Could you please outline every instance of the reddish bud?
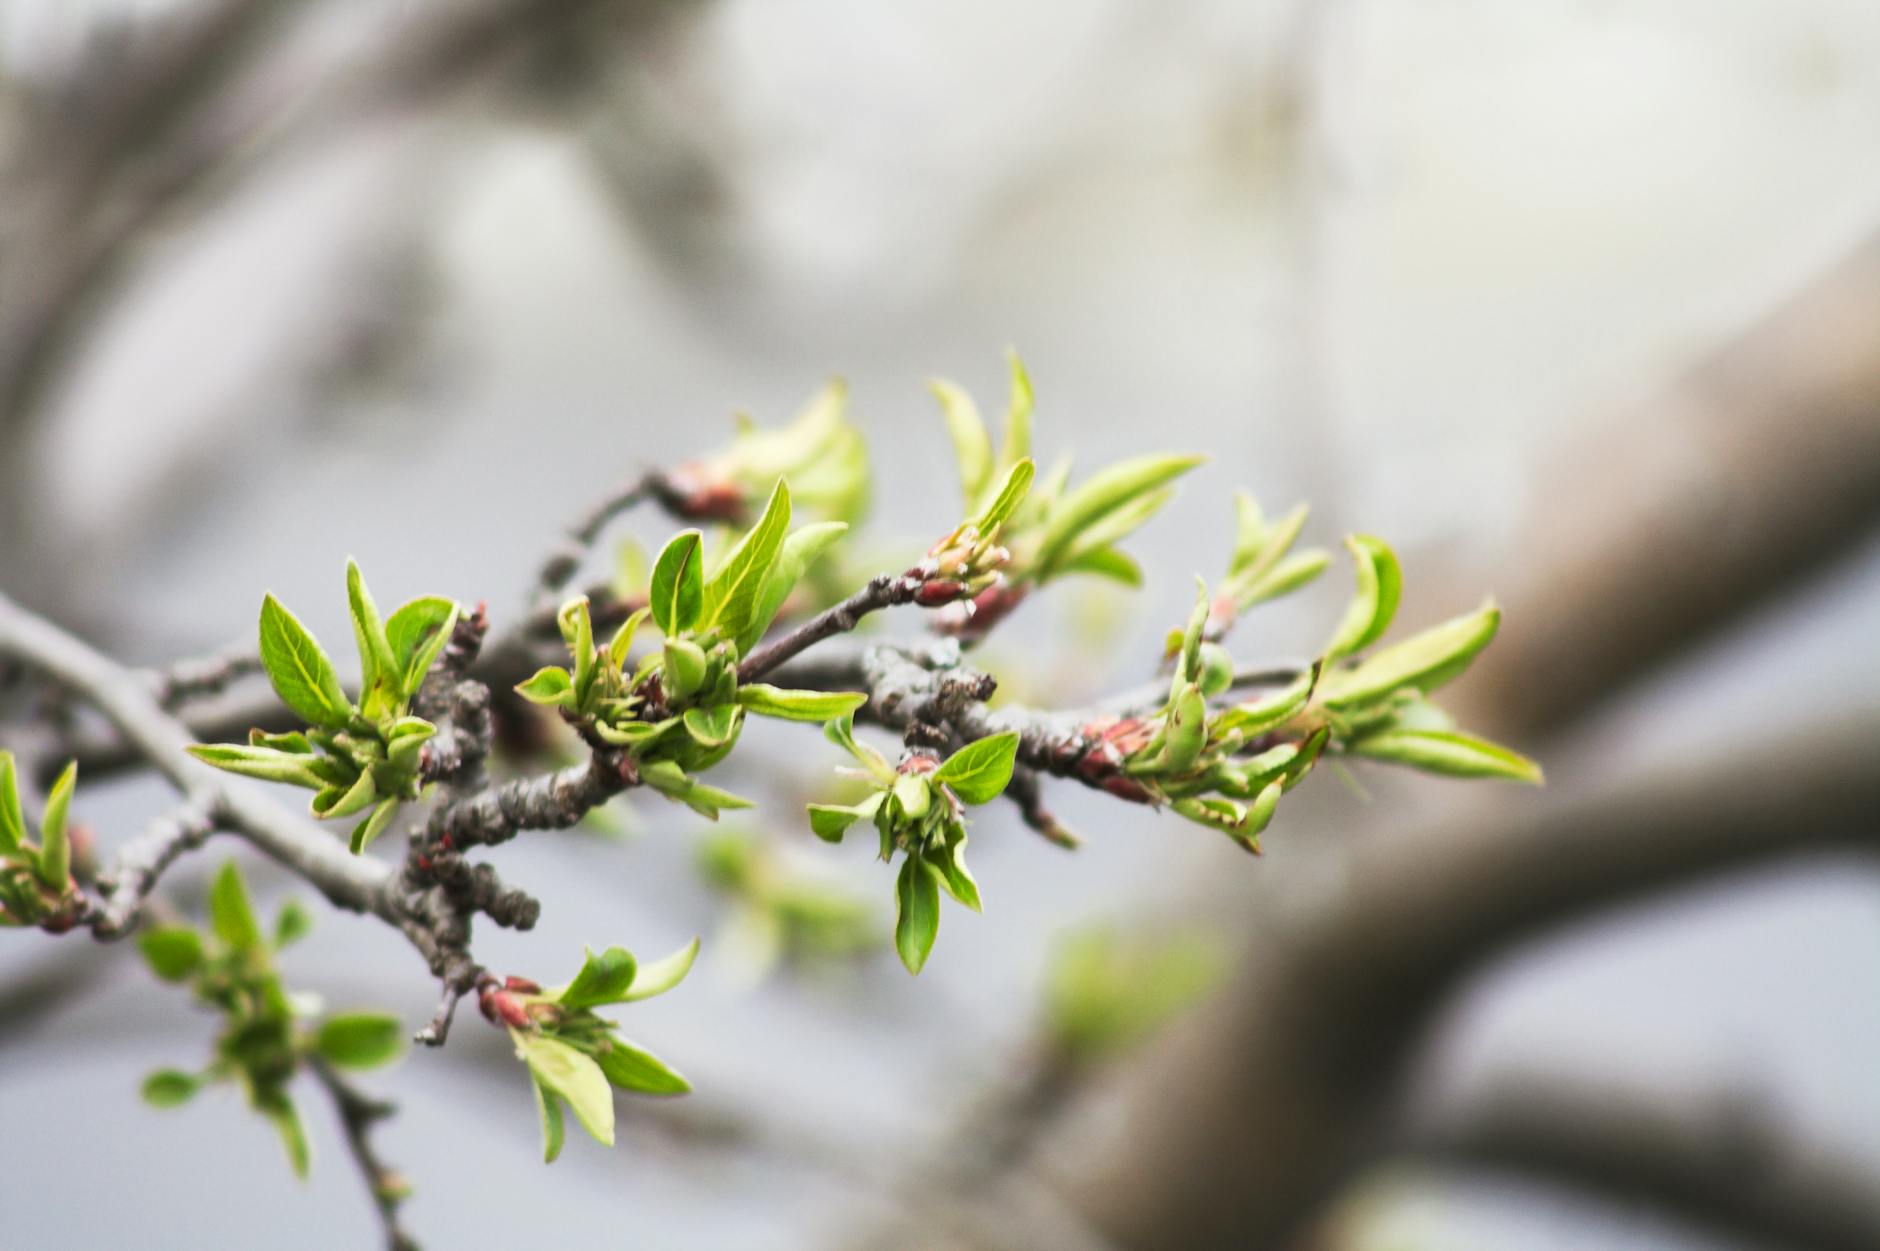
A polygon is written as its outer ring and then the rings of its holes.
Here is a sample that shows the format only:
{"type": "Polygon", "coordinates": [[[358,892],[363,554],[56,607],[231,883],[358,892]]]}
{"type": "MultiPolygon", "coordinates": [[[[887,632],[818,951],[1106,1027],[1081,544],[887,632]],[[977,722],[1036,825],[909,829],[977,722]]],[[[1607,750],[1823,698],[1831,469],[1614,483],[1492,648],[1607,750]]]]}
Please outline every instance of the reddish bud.
{"type": "Polygon", "coordinates": [[[514,992],[526,994],[538,994],[541,990],[540,985],[529,979],[516,976],[509,976],[504,979],[504,989],[514,992]]]}
{"type": "Polygon", "coordinates": [[[485,1017],[495,1024],[501,1024],[518,1029],[529,1029],[533,1027],[533,1021],[523,1004],[512,994],[491,983],[479,994],[479,1006],[485,1017]]]}
{"type": "Polygon", "coordinates": [[[964,590],[962,584],[957,581],[945,579],[924,582],[916,593],[914,602],[923,607],[938,607],[958,601],[964,590]]]}

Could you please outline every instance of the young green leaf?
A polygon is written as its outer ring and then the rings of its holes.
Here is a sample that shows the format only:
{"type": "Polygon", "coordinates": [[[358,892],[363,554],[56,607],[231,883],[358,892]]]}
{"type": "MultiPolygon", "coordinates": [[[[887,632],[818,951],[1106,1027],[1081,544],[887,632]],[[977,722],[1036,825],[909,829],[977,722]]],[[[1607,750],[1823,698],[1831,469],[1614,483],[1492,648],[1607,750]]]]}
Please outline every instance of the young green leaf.
{"type": "Polygon", "coordinates": [[[281,950],[293,944],[310,932],[313,926],[312,916],[297,900],[289,899],[281,907],[277,913],[274,929],[273,945],[276,950],[281,950]]]}
{"type": "Polygon", "coordinates": [[[860,806],[809,804],[807,808],[812,830],[823,841],[833,843],[841,842],[848,828],[857,821],[873,815],[873,810],[864,812],[860,806]]]}
{"type": "Polygon", "coordinates": [[[589,601],[585,595],[568,600],[558,612],[558,624],[573,658],[572,688],[576,706],[580,706],[586,699],[597,672],[589,601]]]}
{"type": "Polygon", "coordinates": [[[212,931],[229,950],[240,952],[256,951],[262,948],[264,940],[251,906],[243,878],[235,861],[231,860],[224,863],[212,882],[208,903],[212,931]]]}
{"type": "Polygon", "coordinates": [[[1316,687],[1321,669],[1320,663],[1316,662],[1285,687],[1259,700],[1242,704],[1223,712],[1217,720],[1220,732],[1237,732],[1249,737],[1259,734],[1282,724],[1304,709],[1316,687]]]}
{"type": "Polygon", "coordinates": [[[845,534],[849,528],[846,522],[825,522],[800,528],[786,537],[759,600],[750,622],[735,640],[741,653],[748,653],[772,623],[783,604],[809,567],[835,542],[845,534]]]}
{"type": "Polygon", "coordinates": [[[290,1164],[297,1177],[304,1179],[309,1175],[311,1166],[311,1147],[296,1106],[283,1094],[257,1102],[257,1107],[276,1129],[288,1153],[290,1164]]]}
{"type": "Polygon", "coordinates": [[[1141,568],[1134,558],[1114,547],[1096,546],[1079,552],[1060,563],[1057,571],[1059,575],[1082,573],[1103,577],[1130,587],[1139,587],[1144,583],[1141,568]]]}
{"type": "Polygon", "coordinates": [[[137,938],[138,948],[155,975],[166,982],[177,983],[186,980],[200,968],[205,958],[203,942],[195,930],[181,926],[165,926],[142,931],[137,938]]]}
{"type": "Polygon", "coordinates": [[[828,721],[824,726],[824,735],[829,741],[847,752],[867,769],[870,774],[885,785],[892,785],[895,775],[893,768],[877,750],[856,740],[853,733],[853,714],[828,721]]]}
{"type": "Polygon", "coordinates": [[[531,1084],[537,1102],[544,1142],[544,1163],[552,1163],[558,1158],[565,1141],[565,1124],[559,1099],[548,1087],[532,1075],[531,1084]]]}
{"type": "Polygon", "coordinates": [[[1491,602],[1475,613],[1460,616],[1374,654],[1356,668],[1327,681],[1324,703],[1334,710],[1345,710],[1375,701],[1403,687],[1413,687],[1427,693],[1461,673],[1475,657],[1492,640],[1499,627],[1500,610],[1491,602]]]}
{"type": "Polygon", "coordinates": [[[322,1058],[337,1066],[353,1069],[369,1069],[388,1063],[399,1056],[403,1043],[403,1031],[397,1017],[381,1013],[354,1013],[332,1016],[319,1026],[314,1039],[314,1049],[322,1058]]]}
{"type": "Polygon", "coordinates": [[[779,478],[760,520],[738,543],[706,585],[704,592],[705,605],[700,620],[700,629],[716,626],[724,637],[735,639],[742,636],[756,615],[760,598],[779,555],[790,524],[791,508],[788,485],[779,478]]]}
{"type": "Polygon", "coordinates": [[[1009,782],[1015,765],[1020,735],[1015,731],[1008,731],[968,743],[948,758],[932,775],[933,781],[946,783],[965,804],[977,805],[989,802],[1003,791],[1009,782]]]}
{"type": "Polygon", "coordinates": [[[178,1106],[191,1099],[201,1086],[201,1080],[194,1075],[173,1069],[164,1069],[150,1073],[143,1082],[141,1094],[144,1100],[155,1108],[168,1108],[178,1106]]]}
{"type": "Polygon", "coordinates": [[[973,522],[982,537],[989,536],[1013,516],[1023,502],[1035,476],[1035,466],[1029,458],[1020,460],[1011,466],[998,493],[973,522]]]}
{"type": "MultiPolygon", "coordinates": [[[[400,802],[395,796],[379,801],[370,814],[356,825],[350,836],[350,851],[356,855],[360,854],[386,830],[395,814],[400,802]]],[[[362,774],[362,778],[369,778],[370,774],[362,774]]]]}
{"type": "Polygon", "coordinates": [[[1401,595],[1401,569],[1394,552],[1380,539],[1363,535],[1351,535],[1345,541],[1354,558],[1357,577],[1357,592],[1325,652],[1327,659],[1334,659],[1363,650],[1381,637],[1394,618],[1401,595]]]}
{"type": "Polygon", "coordinates": [[[548,1091],[566,1101],[579,1123],[598,1141],[610,1147],[614,1142],[614,1111],[610,1086],[600,1068],[592,1058],[564,1042],[545,1034],[514,1031],[518,1054],[525,1062],[534,1076],[548,1091]]]}
{"type": "Polygon", "coordinates": [[[666,692],[672,699],[683,700],[695,693],[706,679],[707,659],[704,650],[690,639],[669,637],[664,641],[663,652],[665,665],[664,682],[666,692]]]}
{"type": "Polygon", "coordinates": [[[895,936],[897,952],[910,974],[918,974],[924,966],[936,937],[939,920],[937,872],[922,856],[910,855],[904,861],[898,876],[896,892],[897,913],[895,936]]]}
{"type": "Polygon", "coordinates": [[[760,683],[750,683],[739,687],[737,693],[738,704],[750,712],[779,719],[814,722],[824,722],[851,715],[867,702],[868,696],[862,692],[834,692],[787,690],[760,683]]]}
{"type": "Polygon", "coordinates": [[[1544,780],[1540,766],[1532,760],[1490,741],[1455,732],[1389,730],[1359,738],[1349,746],[1354,754],[1405,765],[1429,772],[1458,777],[1504,779],[1539,785],[1544,780]]]}
{"type": "Polygon", "coordinates": [[[334,795],[338,787],[330,787],[317,793],[309,805],[314,816],[323,819],[331,819],[353,815],[371,806],[378,798],[372,770],[368,768],[360,771],[346,789],[334,795]]]}
{"type": "Polygon", "coordinates": [[[1206,742],[1206,725],[1207,705],[1198,687],[1191,683],[1183,686],[1176,698],[1167,720],[1167,733],[1162,755],[1157,764],[1157,771],[1170,776],[1178,776],[1189,772],[1195,765],[1206,742]]]}
{"type": "Polygon", "coordinates": [[[1320,549],[1312,549],[1289,556],[1257,577],[1237,585],[1234,596],[1237,611],[1244,611],[1256,605],[1291,593],[1315,580],[1330,566],[1330,554],[1320,549]]]}
{"type": "Polygon", "coordinates": [[[317,790],[326,785],[325,781],[312,771],[311,766],[316,757],[303,753],[284,751],[272,748],[229,744],[191,744],[184,749],[197,759],[216,768],[239,775],[304,787],[317,790]]]}
{"type": "Polygon", "coordinates": [[[964,855],[967,839],[964,829],[955,825],[944,845],[930,846],[928,854],[940,877],[940,884],[960,903],[976,912],[983,912],[983,907],[978,884],[965,863],[964,855]]]}
{"type": "Polygon", "coordinates": [[[702,533],[696,529],[688,529],[673,537],[662,550],[652,572],[649,603],[654,624],[669,638],[690,629],[697,623],[703,607],[702,533]]]}
{"type": "Polygon", "coordinates": [[[341,688],[330,660],[304,625],[271,594],[264,597],[259,626],[259,644],[262,663],[277,694],[292,711],[314,725],[336,729],[345,726],[353,711],[341,688]]]}
{"type": "Polygon", "coordinates": [[[1010,374],[1009,400],[999,463],[1009,466],[1030,455],[1032,439],[1032,419],[1035,407],[1034,391],[1027,372],[1016,351],[1008,349],[1007,355],[1010,374]]]}
{"type": "Polygon", "coordinates": [[[531,702],[542,705],[564,705],[572,692],[572,678],[567,670],[558,666],[547,666],[540,669],[528,680],[515,686],[515,691],[531,702]]]}
{"type": "Polygon", "coordinates": [[[688,735],[702,747],[711,748],[721,747],[733,741],[741,728],[742,709],[736,704],[724,704],[713,707],[688,709],[681,718],[688,735]]]}
{"type": "Polygon", "coordinates": [[[929,380],[929,388],[940,404],[954,448],[959,467],[963,495],[969,510],[986,489],[994,469],[993,450],[990,436],[975,403],[967,392],[953,383],[938,379],[929,380]]]}
{"type": "Polygon", "coordinates": [[[665,957],[639,967],[630,987],[619,1002],[636,1002],[663,994],[680,984],[692,968],[701,946],[696,937],[690,943],[665,957]]]}
{"type": "Polygon", "coordinates": [[[1041,578],[1055,572],[1061,560],[1068,555],[1084,532],[1115,510],[1124,507],[1142,495],[1152,492],[1200,464],[1205,457],[1165,455],[1133,459],[1105,469],[1064,498],[1052,510],[1036,559],[1036,571],[1041,578]]]}
{"type": "Polygon", "coordinates": [[[623,667],[628,658],[632,643],[639,627],[650,615],[650,607],[644,605],[630,614],[618,628],[609,646],[609,656],[615,668],[623,667]]]}
{"type": "Polygon", "coordinates": [[[67,828],[68,811],[77,776],[77,761],[71,761],[63,770],[49,792],[41,824],[37,871],[41,881],[55,890],[63,891],[69,883],[71,863],[71,846],[67,828]]]}
{"type": "Polygon", "coordinates": [[[17,850],[26,837],[25,823],[17,789],[17,768],[14,755],[9,751],[0,751],[0,855],[17,850]]]}
{"type": "Polygon", "coordinates": [[[398,701],[402,678],[377,608],[356,561],[349,558],[347,565],[347,587],[350,615],[362,669],[362,710],[369,719],[383,716],[398,701]]]}
{"type": "Polygon", "coordinates": [[[692,1087],[683,1076],[652,1054],[620,1039],[612,1038],[610,1047],[599,1054],[596,1061],[607,1081],[614,1087],[647,1095],[668,1096],[688,1093],[692,1087]]]}
{"type": "Polygon", "coordinates": [[[449,642],[462,611],[457,602],[441,597],[430,596],[412,600],[399,608],[386,622],[385,631],[398,675],[401,701],[406,701],[415,696],[436,659],[449,642]]]}
{"type": "Polygon", "coordinates": [[[893,794],[901,814],[906,821],[918,823],[930,810],[933,794],[926,776],[911,773],[899,775],[893,787],[893,794]]]}
{"type": "Polygon", "coordinates": [[[583,964],[575,978],[566,986],[550,994],[550,998],[568,1010],[573,1011],[622,1001],[635,980],[637,968],[634,956],[623,948],[614,946],[597,955],[591,949],[587,950],[583,964]]]}

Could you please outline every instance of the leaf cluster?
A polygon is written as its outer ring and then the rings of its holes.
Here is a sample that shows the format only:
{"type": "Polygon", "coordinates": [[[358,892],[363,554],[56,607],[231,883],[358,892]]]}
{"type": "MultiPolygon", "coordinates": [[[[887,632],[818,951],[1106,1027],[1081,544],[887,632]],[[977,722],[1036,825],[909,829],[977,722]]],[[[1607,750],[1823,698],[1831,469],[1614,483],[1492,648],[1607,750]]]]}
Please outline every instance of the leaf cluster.
{"type": "Polygon", "coordinates": [[[308,723],[306,729],[278,735],[252,730],[249,744],[193,745],[188,750],[200,760],[231,773],[304,787],[315,792],[309,808],[318,819],[363,815],[351,832],[351,850],[361,852],[387,828],[401,802],[419,798],[422,752],[437,726],[410,713],[411,703],[456,626],[461,610],[454,601],[433,596],[412,600],[383,620],[355,561],[347,562],[348,605],[362,673],[359,701],[351,701],[342,689],[330,658],[309,630],[270,593],[264,600],[259,623],[260,654],[264,669],[281,701],[308,723]]]}
{"type": "Polygon", "coordinates": [[[237,865],[231,860],[217,874],[210,889],[208,934],[178,924],[149,929],[138,936],[138,946],[150,968],[163,981],[191,986],[198,1001],[224,1017],[209,1064],[200,1070],[162,1069],[148,1075],[142,1088],[146,1101],[167,1108],[186,1102],[205,1086],[226,1082],[240,1087],[250,1104],[279,1134],[296,1174],[306,1176],[312,1157],[304,1125],[289,1088],[293,1078],[312,1056],[342,1068],[364,1069],[384,1065],[399,1056],[404,1042],[397,1018],[374,1012],[346,1013],[310,1024],[307,1000],[287,993],[274,964],[274,954],[307,934],[312,922],[304,909],[291,900],[279,911],[271,931],[263,932],[237,865]]]}
{"type": "Polygon", "coordinates": [[[865,701],[864,694],[785,690],[760,683],[738,684],[738,661],[760,640],[807,566],[847,530],[843,522],[825,522],[790,530],[792,505],[789,485],[778,479],[762,515],[706,572],[702,533],[695,529],[682,532],[666,544],[652,570],[650,603],[629,617],[604,646],[594,638],[587,598],[568,601],[557,617],[573,663],[543,668],[515,689],[529,701],[554,709],[602,744],[625,749],[648,786],[714,820],[722,810],[750,807],[748,801],[699,782],[695,776],[723,760],[737,744],[747,713],[793,720],[821,721],[851,711],[865,701]],[[638,630],[649,622],[662,634],[662,643],[634,662],[631,653],[638,630]]]}
{"type": "Polygon", "coordinates": [[[912,752],[896,768],[876,750],[855,740],[851,718],[845,717],[825,725],[826,736],[861,765],[861,774],[873,784],[870,794],[854,805],[810,804],[808,810],[813,831],[826,841],[839,842],[855,821],[871,820],[879,831],[881,861],[890,863],[897,852],[906,856],[896,880],[895,949],[910,973],[919,974],[937,936],[941,890],[975,912],[983,910],[979,888],[964,859],[967,840],[963,808],[988,803],[1002,792],[1011,779],[1020,737],[1014,730],[969,742],[943,761],[912,752]]]}
{"type": "Polygon", "coordinates": [[[36,840],[31,837],[19,797],[17,762],[12,752],[0,751],[0,927],[43,926],[52,929],[68,928],[75,921],[83,900],[72,874],[72,847],[68,824],[69,806],[76,784],[77,762],[68,763],[49,791],[36,840]]]}
{"type": "Polygon", "coordinates": [[[613,1089],[651,1095],[678,1095],[691,1090],[685,1078],[656,1056],[619,1035],[616,1023],[596,1015],[595,1008],[639,1001],[664,993],[682,982],[697,956],[697,941],[652,964],[640,966],[626,949],[614,946],[598,954],[590,950],[573,981],[548,991],[514,978],[487,999],[485,1008],[507,1024],[518,1055],[530,1073],[540,1115],[546,1161],[553,1162],[562,1150],[565,1129],[564,1106],[598,1142],[611,1146],[614,1140],[613,1089]]]}

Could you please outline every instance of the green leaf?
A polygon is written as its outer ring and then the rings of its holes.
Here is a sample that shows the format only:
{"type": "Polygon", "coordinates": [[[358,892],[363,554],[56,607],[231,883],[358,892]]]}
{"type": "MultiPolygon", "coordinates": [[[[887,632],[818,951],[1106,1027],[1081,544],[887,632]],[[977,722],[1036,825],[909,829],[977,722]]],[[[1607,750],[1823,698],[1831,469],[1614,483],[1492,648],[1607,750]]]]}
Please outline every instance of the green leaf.
{"type": "Polygon", "coordinates": [[[749,625],[735,640],[741,653],[748,653],[772,623],[783,604],[808,568],[835,542],[845,534],[849,528],[846,522],[826,522],[800,528],[786,537],[749,625]]]}
{"type": "Polygon", "coordinates": [[[313,926],[312,916],[297,900],[288,899],[277,912],[274,930],[273,945],[277,951],[288,947],[310,932],[313,926]]]}
{"type": "Polygon", "coordinates": [[[1330,565],[1331,555],[1320,549],[1312,549],[1288,557],[1258,577],[1239,587],[1234,596],[1237,610],[1244,611],[1260,603],[1281,597],[1310,583],[1322,574],[1330,565]]]}
{"type": "Polygon", "coordinates": [[[579,707],[585,702],[597,671],[589,601],[585,595],[568,600],[558,612],[558,625],[574,661],[572,684],[575,706],[579,707]]]}
{"type": "Polygon", "coordinates": [[[559,1098],[538,1079],[532,1076],[531,1085],[535,1094],[544,1140],[544,1163],[552,1163],[558,1158],[565,1141],[565,1125],[559,1098]]]}
{"type": "Polygon", "coordinates": [[[77,776],[77,761],[71,761],[63,770],[49,792],[41,824],[37,871],[41,881],[54,890],[63,891],[70,881],[71,847],[67,829],[67,815],[77,776]]]}
{"type": "Polygon", "coordinates": [[[1499,626],[1500,610],[1491,602],[1475,613],[1459,616],[1372,655],[1356,668],[1336,675],[1325,683],[1324,703],[1335,711],[1365,705],[1407,686],[1427,693],[1461,673],[1494,636],[1499,626]]]}
{"type": "Polygon", "coordinates": [[[347,565],[347,586],[350,615],[362,669],[361,711],[369,718],[381,717],[397,703],[402,679],[382,621],[356,561],[349,558],[347,565]]]}
{"type": "Polygon", "coordinates": [[[401,699],[407,700],[416,695],[425,677],[452,636],[461,613],[461,607],[454,601],[441,597],[432,596],[415,599],[402,606],[387,620],[385,629],[399,681],[401,699]]]}
{"type": "Polygon", "coordinates": [[[862,692],[827,692],[783,689],[760,683],[751,683],[738,687],[737,702],[749,712],[780,719],[811,722],[824,722],[851,715],[868,701],[868,695],[862,692]]]}
{"type": "Polygon", "coordinates": [[[675,700],[683,700],[696,692],[705,680],[707,664],[705,652],[698,644],[689,639],[668,637],[663,646],[665,666],[664,684],[668,695],[675,700]]]}
{"type": "Polygon", "coordinates": [[[998,493],[973,522],[982,538],[988,537],[1013,516],[1024,500],[1035,475],[1035,465],[1027,457],[1011,466],[998,493]]]}
{"type": "Polygon", "coordinates": [[[712,748],[724,746],[735,738],[741,726],[742,709],[736,704],[724,704],[709,708],[694,708],[686,710],[682,718],[687,734],[702,747],[712,748]]]}
{"type": "Polygon", "coordinates": [[[17,768],[14,755],[9,751],[0,751],[0,855],[17,850],[26,837],[26,828],[17,790],[17,768]]]}
{"type": "Polygon", "coordinates": [[[291,1166],[297,1177],[304,1179],[309,1175],[311,1164],[311,1149],[303,1123],[295,1106],[284,1094],[258,1104],[259,1109],[276,1128],[288,1153],[291,1166]]]}
{"type": "Polygon", "coordinates": [[[649,604],[653,622],[669,638],[693,627],[698,621],[703,608],[704,585],[702,563],[702,533],[696,529],[688,529],[673,537],[662,550],[652,572],[649,604]]]}
{"type": "Polygon", "coordinates": [[[345,817],[359,812],[372,805],[377,798],[376,784],[369,768],[361,771],[345,790],[333,795],[337,787],[331,787],[316,794],[309,805],[314,816],[324,819],[345,817]]]}
{"type": "Polygon", "coordinates": [[[1316,662],[1288,685],[1262,699],[1242,704],[1228,710],[1217,717],[1217,728],[1222,732],[1237,732],[1249,737],[1262,733],[1284,723],[1305,708],[1317,684],[1321,668],[1320,663],[1316,662]]]}
{"type": "Polygon", "coordinates": [[[368,1069],[383,1065],[397,1058],[403,1047],[403,1030],[397,1017],[381,1013],[352,1013],[330,1017],[319,1026],[314,1039],[314,1049],[324,1059],[337,1066],[353,1069],[368,1069]]]}
{"type": "Polygon", "coordinates": [[[919,822],[928,812],[932,803],[933,791],[925,775],[907,773],[899,775],[894,785],[893,793],[901,814],[909,822],[919,822]]]}
{"type": "Polygon", "coordinates": [[[683,1076],[652,1054],[617,1038],[612,1038],[610,1047],[599,1054],[596,1061],[607,1081],[614,1087],[647,1095],[669,1096],[688,1093],[692,1087],[683,1076]]]}
{"type": "Polygon", "coordinates": [[[558,666],[547,666],[540,669],[528,680],[514,687],[516,692],[532,703],[543,705],[563,705],[572,691],[572,677],[566,669],[558,666]]]}
{"type": "Polygon", "coordinates": [[[262,663],[278,696],[295,713],[314,725],[337,729],[347,724],[353,710],[341,689],[332,664],[313,636],[271,593],[264,598],[259,625],[259,644],[262,663]]]}
{"type": "Polygon", "coordinates": [[[967,392],[951,382],[933,378],[928,385],[940,404],[954,448],[960,471],[962,491],[968,510],[973,507],[987,487],[994,469],[993,450],[990,436],[975,403],[967,392]]]}
{"type": "Polygon", "coordinates": [[[928,851],[935,868],[939,873],[941,885],[960,903],[976,912],[982,912],[983,908],[978,884],[966,865],[964,855],[968,837],[962,827],[954,825],[945,844],[931,847],[928,851]]]}
{"type": "Polygon", "coordinates": [[[171,1108],[187,1102],[201,1087],[202,1081],[194,1075],[175,1069],[162,1069],[148,1074],[142,1085],[142,1098],[156,1108],[171,1108]]]}
{"type": "Polygon", "coordinates": [[[687,945],[656,961],[640,966],[630,988],[622,997],[620,1002],[635,1002],[654,997],[672,989],[682,982],[694,964],[700,948],[700,941],[696,938],[687,945]]]}
{"type": "Polygon", "coordinates": [[[932,776],[933,781],[946,783],[963,802],[973,805],[988,803],[1000,794],[1009,782],[1015,765],[1020,735],[1015,731],[1008,731],[966,744],[942,763],[932,776]]]}
{"type": "Polygon", "coordinates": [[[566,1101],[579,1123],[598,1141],[611,1147],[614,1142],[614,1112],[610,1085],[594,1059],[571,1046],[545,1034],[514,1031],[518,1053],[538,1081],[550,1092],[566,1101]]]}
{"type": "Polygon", "coordinates": [[[864,813],[859,806],[808,804],[807,809],[812,829],[816,836],[827,842],[839,844],[849,827],[857,821],[873,815],[871,811],[864,813]]]}
{"type": "Polygon", "coordinates": [[[1389,730],[1359,738],[1348,749],[1356,755],[1407,765],[1428,772],[1457,777],[1505,779],[1538,785],[1544,780],[1540,766],[1527,757],[1487,740],[1455,732],[1389,730]]]}
{"type": "Polygon", "coordinates": [[[1052,510],[1034,566],[1040,578],[1055,572],[1061,559],[1067,556],[1086,530],[1114,511],[1186,473],[1206,459],[1199,456],[1158,455],[1132,459],[1102,471],[1060,501],[1052,510]]]}
{"type": "Polygon", "coordinates": [[[632,953],[616,945],[597,955],[590,949],[586,951],[584,962],[576,977],[566,986],[550,994],[550,998],[571,1011],[622,1001],[636,978],[636,963],[632,953]]]}
{"type": "Polygon", "coordinates": [[[166,982],[177,983],[187,980],[201,967],[205,958],[204,948],[200,935],[192,929],[182,926],[164,926],[143,931],[137,938],[138,948],[155,975],[166,982]]]}
{"type": "Polygon", "coordinates": [[[1169,713],[1164,748],[1158,763],[1158,771],[1171,776],[1179,776],[1193,769],[1206,743],[1207,731],[1206,723],[1207,709],[1205,700],[1197,686],[1191,683],[1183,687],[1169,713]]]}
{"type": "Polygon", "coordinates": [[[886,785],[892,785],[895,775],[894,770],[880,753],[867,745],[859,743],[854,737],[852,714],[826,722],[824,726],[824,736],[832,743],[846,751],[869,771],[871,775],[886,785]]]}
{"type": "Polygon", "coordinates": [[[1010,374],[1009,401],[1000,456],[1000,464],[1011,465],[1030,455],[1032,439],[1032,419],[1035,407],[1034,391],[1027,372],[1015,349],[1007,351],[1010,374]]]}
{"type": "Polygon", "coordinates": [[[315,756],[316,750],[306,733],[298,731],[276,734],[271,734],[256,727],[249,730],[249,745],[305,756],[315,756]]]}
{"type": "Polygon", "coordinates": [[[741,638],[757,614],[759,600],[780,553],[790,523],[791,509],[788,485],[779,478],[762,516],[731,552],[705,587],[705,607],[701,617],[701,628],[717,627],[725,638],[741,638]]]}
{"type": "Polygon", "coordinates": [[[639,627],[650,615],[650,607],[643,606],[629,615],[617,630],[609,646],[609,657],[616,668],[622,667],[628,658],[632,643],[639,627]]]}
{"type": "Polygon", "coordinates": [[[259,951],[263,946],[264,940],[251,906],[247,890],[237,863],[231,860],[224,862],[212,883],[208,901],[212,932],[227,948],[236,952],[259,951]]]}
{"type": "Polygon", "coordinates": [[[896,897],[897,911],[895,938],[897,952],[910,974],[918,974],[926,962],[936,937],[939,920],[937,872],[922,856],[912,855],[905,859],[897,879],[896,897]]]}
{"type": "Polygon", "coordinates": [[[216,768],[239,775],[319,790],[326,784],[310,767],[315,757],[303,753],[279,750],[274,748],[228,744],[191,744],[184,749],[192,756],[216,768]]]}
{"type": "Polygon", "coordinates": [[[1327,659],[1334,659],[1363,650],[1381,637],[1394,618],[1401,595],[1401,569],[1394,552],[1381,540],[1370,536],[1352,535],[1345,541],[1354,558],[1357,577],[1357,592],[1325,652],[1327,659]]]}
{"type": "Polygon", "coordinates": [[[400,802],[398,798],[392,797],[380,801],[368,816],[357,824],[351,834],[350,849],[353,854],[359,855],[386,830],[395,814],[400,802]]]}
{"type": "Polygon", "coordinates": [[[1080,552],[1061,563],[1057,570],[1059,576],[1081,573],[1104,577],[1130,587],[1141,587],[1143,580],[1141,568],[1134,558],[1114,547],[1098,546],[1080,552]]]}

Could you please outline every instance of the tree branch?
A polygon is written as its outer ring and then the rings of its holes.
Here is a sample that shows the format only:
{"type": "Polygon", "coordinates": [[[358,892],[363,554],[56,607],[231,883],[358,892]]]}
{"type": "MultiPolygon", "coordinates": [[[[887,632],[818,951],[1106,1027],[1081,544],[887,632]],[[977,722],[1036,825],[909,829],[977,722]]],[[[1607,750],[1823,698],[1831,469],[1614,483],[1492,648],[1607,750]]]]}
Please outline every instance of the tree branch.
{"type": "Polygon", "coordinates": [[[401,1227],[400,1209],[410,1190],[405,1178],[382,1161],[371,1139],[372,1129],[381,1121],[395,1115],[396,1105],[369,1097],[354,1087],[321,1057],[308,1057],[308,1068],[336,1106],[347,1147],[369,1190],[384,1229],[388,1251],[419,1251],[417,1242],[401,1227]]]}

